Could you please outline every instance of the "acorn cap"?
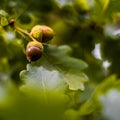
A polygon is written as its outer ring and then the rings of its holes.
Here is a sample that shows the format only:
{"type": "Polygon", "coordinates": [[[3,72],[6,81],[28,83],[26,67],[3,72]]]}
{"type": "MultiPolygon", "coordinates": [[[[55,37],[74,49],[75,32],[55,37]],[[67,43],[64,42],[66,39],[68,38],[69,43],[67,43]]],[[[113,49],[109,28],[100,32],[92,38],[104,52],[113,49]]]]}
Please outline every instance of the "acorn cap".
{"type": "Polygon", "coordinates": [[[40,25],[37,25],[33,27],[30,33],[31,36],[37,40],[41,42],[42,40],[42,31],[40,27],[38,26],[40,25]]]}
{"type": "Polygon", "coordinates": [[[39,47],[43,49],[43,46],[41,42],[34,41],[30,41],[27,45],[27,47],[31,46],[35,46],[39,47]]]}

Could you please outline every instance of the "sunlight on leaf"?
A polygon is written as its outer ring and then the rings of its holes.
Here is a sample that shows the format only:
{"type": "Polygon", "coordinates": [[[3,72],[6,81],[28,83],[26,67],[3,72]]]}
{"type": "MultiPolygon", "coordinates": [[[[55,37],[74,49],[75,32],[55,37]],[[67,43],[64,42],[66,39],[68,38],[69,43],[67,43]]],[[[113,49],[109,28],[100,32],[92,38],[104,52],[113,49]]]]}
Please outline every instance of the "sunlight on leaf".
{"type": "Polygon", "coordinates": [[[4,18],[6,17],[1,17],[0,25],[1,24],[3,26],[5,26],[9,24],[8,19],[4,18]]]}
{"type": "Polygon", "coordinates": [[[3,10],[0,10],[0,24],[3,26],[5,26],[9,24],[8,19],[9,16],[8,13],[3,10]]]}
{"type": "Polygon", "coordinates": [[[8,18],[9,17],[8,13],[3,10],[0,10],[0,17],[4,17],[8,18]]]}
{"type": "MultiPolygon", "coordinates": [[[[57,70],[48,70],[42,66],[37,66],[39,67],[32,66],[29,64],[28,63],[27,70],[28,71],[22,71],[21,74],[21,78],[27,86],[32,87],[37,89],[37,88],[44,91],[45,90],[54,90],[54,91],[59,89],[59,86],[61,86],[61,89],[63,85],[64,87],[64,84],[62,84],[62,80],[60,80],[60,76],[61,76],[57,70]]],[[[23,86],[24,88],[24,85],[23,86]]]]}
{"type": "MultiPolygon", "coordinates": [[[[107,8],[109,4],[110,0],[100,0],[99,3],[101,3],[102,7],[103,7],[101,13],[103,14],[107,8]]],[[[95,2],[97,2],[96,0],[95,2]]]]}
{"type": "Polygon", "coordinates": [[[66,82],[68,83],[70,91],[71,90],[79,90],[79,89],[83,91],[85,88],[84,87],[84,83],[88,80],[87,76],[83,73],[81,73],[78,75],[74,74],[76,73],[71,74],[69,73],[64,76],[66,77],[64,77],[66,82]]]}
{"type": "Polygon", "coordinates": [[[120,1],[118,0],[94,0],[94,4],[95,8],[94,6],[94,12],[96,17],[98,21],[100,20],[101,21],[105,21],[112,17],[112,14],[116,13],[114,12],[119,12],[120,10],[120,6],[119,8],[120,1]],[[103,18],[104,16],[104,20],[103,18]]]}

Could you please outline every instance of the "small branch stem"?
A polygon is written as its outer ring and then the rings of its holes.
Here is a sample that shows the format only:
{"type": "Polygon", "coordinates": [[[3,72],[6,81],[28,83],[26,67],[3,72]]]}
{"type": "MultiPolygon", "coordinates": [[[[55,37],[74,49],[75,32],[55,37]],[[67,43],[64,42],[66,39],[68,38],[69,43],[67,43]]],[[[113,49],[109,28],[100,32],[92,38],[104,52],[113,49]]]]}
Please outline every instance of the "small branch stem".
{"type": "Polygon", "coordinates": [[[35,41],[37,40],[33,38],[30,34],[30,33],[23,29],[15,25],[15,23],[14,19],[11,19],[9,23],[9,25],[13,28],[18,32],[23,34],[27,36],[34,41],[35,41]]]}
{"type": "Polygon", "coordinates": [[[28,32],[19,27],[15,25],[14,24],[14,29],[18,32],[22,33],[27,36],[30,36],[28,32]]]}
{"type": "Polygon", "coordinates": [[[15,25],[14,24],[14,29],[18,32],[22,33],[27,36],[34,41],[36,41],[36,39],[35,39],[30,35],[31,34],[21,28],[15,25]]]}

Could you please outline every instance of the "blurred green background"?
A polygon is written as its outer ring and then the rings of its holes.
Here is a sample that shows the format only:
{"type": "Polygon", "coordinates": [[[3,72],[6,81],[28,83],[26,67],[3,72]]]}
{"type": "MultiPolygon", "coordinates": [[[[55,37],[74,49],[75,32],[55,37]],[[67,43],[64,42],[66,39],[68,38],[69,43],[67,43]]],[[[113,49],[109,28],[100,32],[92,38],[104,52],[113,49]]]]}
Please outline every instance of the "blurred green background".
{"type": "Polygon", "coordinates": [[[10,19],[14,18],[16,25],[29,32],[34,25],[43,24],[50,26],[55,32],[54,38],[48,43],[52,46],[57,46],[56,48],[52,48],[45,50],[47,59],[51,59],[49,63],[43,57],[41,60],[34,63],[28,64],[25,54],[25,48],[28,42],[29,38],[23,35],[18,33],[10,27],[0,25],[0,97],[0,120],[49,120],[59,119],[68,120],[119,120],[120,116],[119,113],[120,107],[119,103],[120,93],[119,91],[120,87],[120,54],[120,1],[118,0],[44,0],[0,0],[0,9],[6,11],[9,15],[10,19]],[[70,88],[74,88],[76,90],[69,90],[64,82],[54,82],[62,75],[66,80],[70,88]],[[43,84],[38,82],[41,78],[45,82],[45,89],[43,84]],[[83,85],[85,77],[88,77],[88,81],[83,85]],[[77,89],[77,85],[81,85],[80,89],[77,89]],[[68,51],[71,57],[67,57],[68,51]],[[53,81],[49,83],[50,77],[53,81]],[[46,96],[48,97],[48,102],[46,102],[46,96]],[[53,66],[57,63],[57,68],[53,66]],[[26,67],[27,64],[27,70],[23,71],[26,67]],[[36,84],[42,84],[41,87],[36,84]],[[80,78],[80,81],[76,80],[80,78]],[[19,75],[21,71],[21,75],[19,75]]]}

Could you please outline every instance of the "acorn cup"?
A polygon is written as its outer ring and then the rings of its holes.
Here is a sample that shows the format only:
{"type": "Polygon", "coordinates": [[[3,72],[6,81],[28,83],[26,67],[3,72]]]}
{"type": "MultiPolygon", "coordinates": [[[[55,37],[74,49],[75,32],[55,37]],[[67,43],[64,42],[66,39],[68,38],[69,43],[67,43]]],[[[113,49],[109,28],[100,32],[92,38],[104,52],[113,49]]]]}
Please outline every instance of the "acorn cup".
{"type": "Polygon", "coordinates": [[[38,41],[43,42],[41,43],[45,43],[49,41],[53,38],[55,34],[52,28],[49,27],[45,25],[37,25],[33,27],[30,33],[30,35],[38,41]]]}
{"type": "Polygon", "coordinates": [[[36,41],[32,41],[28,43],[26,49],[26,55],[27,59],[29,62],[38,60],[42,55],[43,51],[43,47],[42,43],[36,41]]]}

